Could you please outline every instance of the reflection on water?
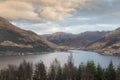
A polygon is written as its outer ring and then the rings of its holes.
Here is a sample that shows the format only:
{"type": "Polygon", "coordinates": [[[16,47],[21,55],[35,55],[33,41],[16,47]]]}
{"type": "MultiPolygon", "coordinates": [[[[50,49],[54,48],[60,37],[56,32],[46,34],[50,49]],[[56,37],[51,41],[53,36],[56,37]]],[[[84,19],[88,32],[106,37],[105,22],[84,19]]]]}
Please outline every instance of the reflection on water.
{"type": "Polygon", "coordinates": [[[95,62],[97,64],[99,63],[102,67],[106,67],[109,63],[111,61],[113,61],[113,63],[115,66],[119,65],[120,61],[120,57],[116,56],[102,55],[98,54],[94,52],[84,51],[77,50],[73,50],[70,52],[56,52],[47,54],[35,55],[19,56],[14,56],[0,57],[0,68],[4,68],[7,67],[8,63],[9,64],[19,65],[23,60],[29,61],[34,63],[34,64],[39,62],[41,60],[46,64],[44,65],[49,66],[56,57],[61,63],[62,64],[66,63],[69,55],[72,54],[74,59],[74,63],[77,67],[81,62],[86,63],[87,61],[91,61],[91,60],[95,62]]]}

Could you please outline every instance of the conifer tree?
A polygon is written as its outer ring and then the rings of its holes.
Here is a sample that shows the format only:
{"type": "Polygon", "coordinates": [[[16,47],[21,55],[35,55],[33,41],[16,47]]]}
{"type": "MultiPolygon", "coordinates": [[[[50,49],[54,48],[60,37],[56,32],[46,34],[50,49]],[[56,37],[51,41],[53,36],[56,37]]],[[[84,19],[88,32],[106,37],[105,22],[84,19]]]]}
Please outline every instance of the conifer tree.
{"type": "Polygon", "coordinates": [[[33,78],[33,80],[47,80],[47,74],[45,66],[43,62],[39,62],[41,63],[36,64],[35,70],[33,78]]]}
{"type": "Polygon", "coordinates": [[[119,65],[116,72],[116,80],[120,80],[120,65],[119,65]]]}
{"type": "Polygon", "coordinates": [[[95,80],[103,80],[104,78],[104,71],[100,65],[98,63],[96,70],[95,80]]]}
{"type": "Polygon", "coordinates": [[[95,65],[93,61],[88,61],[86,66],[82,72],[82,75],[81,80],[95,80],[96,69],[95,65]]]}
{"type": "Polygon", "coordinates": [[[58,70],[56,76],[56,80],[63,80],[63,78],[61,77],[63,77],[62,73],[62,69],[60,65],[58,68],[58,70]]]}
{"type": "Polygon", "coordinates": [[[68,56],[68,61],[66,65],[68,66],[65,66],[69,69],[67,70],[68,72],[67,71],[68,75],[68,80],[75,80],[76,78],[76,74],[77,76],[76,71],[77,71],[75,66],[74,65],[73,55],[71,54],[72,55],[68,56]]]}
{"type": "Polygon", "coordinates": [[[106,70],[105,75],[105,79],[108,80],[116,80],[116,72],[114,67],[112,61],[111,61],[106,70]]]}
{"type": "MultiPolygon", "coordinates": [[[[60,71],[61,71],[60,68],[60,63],[56,58],[51,65],[50,70],[49,68],[49,73],[48,74],[49,80],[56,80],[58,75],[57,75],[60,69],[60,71]]],[[[60,72],[60,73],[61,73],[61,72],[60,72]]]]}
{"type": "Polygon", "coordinates": [[[85,66],[83,63],[81,63],[78,68],[76,78],[76,80],[81,80],[82,72],[84,70],[85,66]]]}
{"type": "Polygon", "coordinates": [[[16,80],[16,67],[12,65],[9,65],[7,69],[3,70],[1,70],[0,75],[0,80],[16,80]]]}
{"type": "Polygon", "coordinates": [[[32,78],[33,70],[32,63],[24,61],[19,65],[17,72],[17,80],[31,80],[32,78]]]}

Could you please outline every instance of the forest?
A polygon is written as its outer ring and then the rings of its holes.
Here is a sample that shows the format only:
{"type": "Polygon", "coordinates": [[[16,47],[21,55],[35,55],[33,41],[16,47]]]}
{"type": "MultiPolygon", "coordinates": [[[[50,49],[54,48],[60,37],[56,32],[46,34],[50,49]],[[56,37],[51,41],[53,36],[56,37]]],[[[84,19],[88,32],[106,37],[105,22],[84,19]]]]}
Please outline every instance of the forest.
{"type": "Polygon", "coordinates": [[[71,54],[68,58],[67,64],[66,62],[64,65],[61,65],[59,61],[56,58],[50,66],[49,68],[45,66],[43,62],[41,60],[40,62],[35,64],[34,66],[33,63],[25,61],[25,60],[18,66],[12,65],[8,65],[8,68],[7,68],[0,70],[0,80],[120,80],[120,66],[117,67],[117,68],[113,66],[112,60],[106,68],[102,68],[101,65],[94,65],[96,64],[92,61],[88,61],[86,64],[82,63],[77,68],[74,64],[74,60],[72,56],[71,54]]]}

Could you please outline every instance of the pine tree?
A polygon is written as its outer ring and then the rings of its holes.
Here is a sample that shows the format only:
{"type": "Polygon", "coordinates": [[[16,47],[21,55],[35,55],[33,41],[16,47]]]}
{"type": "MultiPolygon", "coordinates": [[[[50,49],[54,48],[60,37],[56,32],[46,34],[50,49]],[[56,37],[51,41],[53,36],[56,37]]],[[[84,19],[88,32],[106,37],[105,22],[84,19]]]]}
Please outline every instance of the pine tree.
{"type": "Polygon", "coordinates": [[[7,70],[1,70],[0,73],[0,80],[8,80],[7,70]]]}
{"type": "Polygon", "coordinates": [[[52,64],[51,66],[48,74],[48,79],[51,80],[56,80],[56,75],[55,68],[52,64]]]}
{"type": "Polygon", "coordinates": [[[31,63],[24,61],[22,61],[24,62],[20,64],[17,71],[17,80],[31,80],[32,78],[33,70],[32,63],[31,63]]]}
{"type": "Polygon", "coordinates": [[[68,75],[67,73],[68,80],[76,80],[77,70],[75,66],[74,67],[74,62],[72,54],[68,57],[68,61],[66,65],[67,65],[68,71],[67,69],[68,73],[67,71],[68,75]]]}
{"type": "Polygon", "coordinates": [[[112,62],[112,60],[106,70],[105,75],[105,79],[108,80],[116,80],[116,72],[112,62]]]}
{"type": "Polygon", "coordinates": [[[83,69],[82,74],[81,80],[95,80],[96,69],[95,65],[93,61],[88,61],[86,67],[83,69]]]}
{"type": "Polygon", "coordinates": [[[62,74],[63,72],[63,80],[68,80],[69,75],[68,71],[69,73],[68,69],[68,65],[66,64],[64,64],[63,70],[62,74]]]}
{"type": "Polygon", "coordinates": [[[37,64],[35,70],[33,78],[33,80],[47,80],[47,74],[45,66],[43,62],[41,62],[37,64]]]}
{"type": "MultiPolygon", "coordinates": [[[[51,65],[50,70],[49,68],[49,73],[48,74],[49,80],[56,80],[58,75],[57,75],[60,69],[60,63],[56,58],[51,65]]],[[[60,73],[61,73],[61,72],[60,71],[60,73]]]]}
{"type": "Polygon", "coordinates": [[[78,70],[77,71],[76,80],[81,80],[82,72],[84,70],[85,66],[82,62],[79,66],[78,70]]]}
{"type": "Polygon", "coordinates": [[[9,65],[7,69],[3,70],[1,70],[0,75],[0,80],[16,80],[16,67],[12,65],[9,65]]]}
{"type": "Polygon", "coordinates": [[[116,80],[120,80],[120,65],[119,65],[116,72],[116,80]]]}
{"type": "Polygon", "coordinates": [[[96,71],[95,80],[103,80],[104,78],[104,71],[100,65],[98,64],[96,71]]]}
{"type": "Polygon", "coordinates": [[[58,68],[58,70],[56,76],[56,80],[63,80],[62,75],[63,77],[62,73],[62,69],[60,65],[58,68]]]}

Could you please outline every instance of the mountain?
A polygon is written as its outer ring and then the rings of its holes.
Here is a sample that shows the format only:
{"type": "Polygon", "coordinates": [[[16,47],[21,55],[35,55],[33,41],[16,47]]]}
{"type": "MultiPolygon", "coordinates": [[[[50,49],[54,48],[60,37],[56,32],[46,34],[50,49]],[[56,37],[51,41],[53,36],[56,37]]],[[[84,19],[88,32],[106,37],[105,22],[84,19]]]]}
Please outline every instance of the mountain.
{"type": "Polygon", "coordinates": [[[69,43],[70,45],[72,41],[73,46],[79,48],[84,47],[93,42],[99,39],[104,35],[109,32],[105,31],[86,31],[88,32],[81,33],[76,35],[76,37],[72,39],[69,43]]]}
{"type": "Polygon", "coordinates": [[[101,53],[114,55],[119,54],[120,54],[120,28],[117,29],[108,33],[98,40],[87,46],[88,49],[96,51],[101,53]]]}
{"type": "Polygon", "coordinates": [[[57,33],[49,34],[42,35],[42,37],[50,41],[51,42],[55,43],[56,44],[60,45],[71,39],[75,37],[76,36],[70,33],[60,32],[55,32],[57,33]]]}
{"type": "Polygon", "coordinates": [[[18,27],[12,24],[8,21],[5,19],[1,17],[0,18],[0,50],[1,52],[8,51],[13,52],[11,51],[16,52],[41,52],[48,51],[52,51],[55,49],[53,48],[57,46],[52,43],[46,40],[39,36],[35,33],[30,31],[28,31],[21,29],[18,27]]]}
{"type": "Polygon", "coordinates": [[[88,31],[83,33],[77,34],[73,34],[69,33],[59,32],[51,34],[43,35],[41,36],[43,37],[50,41],[51,42],[52,42],[58,45],[69,46],[70,47],[79,48],[84,47],[92,42],[93,42],[99,39],[104,35],[109,32],[101,31],[102,32],[98,31],[88,31]]]}

